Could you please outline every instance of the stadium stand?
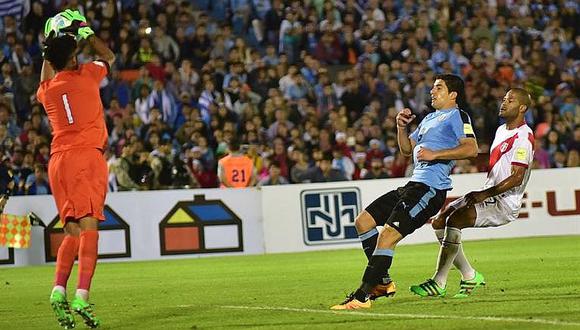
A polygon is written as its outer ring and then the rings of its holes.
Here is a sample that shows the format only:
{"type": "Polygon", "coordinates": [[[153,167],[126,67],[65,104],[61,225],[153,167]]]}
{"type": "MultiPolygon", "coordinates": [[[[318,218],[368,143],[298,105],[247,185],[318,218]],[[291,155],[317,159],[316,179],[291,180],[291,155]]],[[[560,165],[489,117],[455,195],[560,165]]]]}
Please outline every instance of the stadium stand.
{"type": "MultiPolygon", "coordinates": [[[[435,73],[452,72],[465,78],[468,102],[481,153],[476,160],[457,162],[454,173],[486,172],[489,144],[500,121],[497,115],[499,103],[508,86],[522,86],[532,93],[535,102],[526,120],[536,134],[535,168],[579,167],[580,135],[580,5],[575,1],[457,1],[441,2],[400,0],[292,1],[267,0],[131,1],[0,1],[0,189],[4,190],[10,170],[18,185],[13,194],[50,194],[45,171],[49,155],[50,131],[44,111],[35,96],[42,59],[42,29],[47,18],[68,7],[83,12],[100,38],[107,41],[118,57],[110,76],[101,83],[101,95],[106,111],[110,137],[106,154],[110,165],[110,190],[138,190],[195,187],[217,187],[216,165],[232,135],[240,138],[258,170],[259,182],[295,182],[328,153],[333,153],[332,166],[350,180],[404,176],[412,170],[412,163],[397,152],[394,116],[407,106],[421,119],[429,110],[429,93],[435,73]],[[288,180],[267,180],[273,162],[279,175],[288,180]]],[[[81,64],[93,60],[93,54],[81,47],[78,57],[81,64]]]]}

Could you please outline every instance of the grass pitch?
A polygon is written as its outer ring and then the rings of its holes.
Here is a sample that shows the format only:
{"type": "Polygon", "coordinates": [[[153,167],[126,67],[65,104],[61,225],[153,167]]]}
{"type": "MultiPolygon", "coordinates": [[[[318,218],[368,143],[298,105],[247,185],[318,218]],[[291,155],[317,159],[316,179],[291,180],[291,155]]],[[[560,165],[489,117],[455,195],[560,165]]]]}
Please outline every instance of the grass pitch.
{"type": "MultiPolygon", "coordinates": [[[[269,255],[170,260],[166,261],[99,264],[93,283],[91,299],[105,329],[211,329],[215,328],[294,329],[513,329],[580,329],[580,237],[569,236],[465,242],[464,248],[474,266],[485,275],[488,285],[464,301],[450,298],[458,289],[459,273],[451,271],[448,288],[449,298],[419,298],[408,292],[409,285],[418,283],[432,275],[437,255],[437,244],[401,246],[397,250],[391,273],[399,288],[394,298],[379,298],[371,310],[331,312],[329,306],[342,301],[345,295],[358,286],[366,261],[361,250],[347,250],[269,255]]],[[[0,329],[60,329],[47,301],[53,277],[54,266],[17,268],[0,268],[0,329]]],[[[76,283],[76,273],[72,274],[69,289],[76,283]]],[[[77,316],[77,328],[84,328],[77,316]]]]}

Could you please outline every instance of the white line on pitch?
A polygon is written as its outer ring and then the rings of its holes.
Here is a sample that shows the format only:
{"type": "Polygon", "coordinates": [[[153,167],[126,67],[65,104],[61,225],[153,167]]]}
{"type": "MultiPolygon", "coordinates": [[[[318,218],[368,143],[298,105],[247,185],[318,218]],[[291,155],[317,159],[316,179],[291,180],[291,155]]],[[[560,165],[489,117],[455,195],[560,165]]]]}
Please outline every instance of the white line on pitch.
{"type": "MultiPolygon", "coordinates": [[[[339,311],[297,308],[283,307],[237,306],[218,306],[225,309],[259,310],[268,311],[281,311],[296,312],[313,313],[326,314],[349,315],[371,317],[388,317],[416,319],[451,319],[477,321],[506,322],[533,323],[551,325],[574,326],[580,326],[580,322],[571,322],[554,320],[540,319],[531,319],[507,317],[479,316],[440,315],[418,314],[394,313],[359,312],[355,311],[339,311]]],[[[195,305],[180,305],[176,307],[185,308],[192,307],[195,305]]]]}

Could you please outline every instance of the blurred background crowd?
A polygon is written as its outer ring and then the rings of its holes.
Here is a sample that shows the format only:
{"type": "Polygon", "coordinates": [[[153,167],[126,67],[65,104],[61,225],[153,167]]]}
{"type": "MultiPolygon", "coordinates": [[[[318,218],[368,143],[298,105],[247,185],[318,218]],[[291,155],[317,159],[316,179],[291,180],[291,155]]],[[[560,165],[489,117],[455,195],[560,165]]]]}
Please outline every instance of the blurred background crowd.
{"type": "MultiPolygon", "coordinates": [[[[252,159],[262,184],[298,183],[308,181],[353,180],[409,176],[413,162],[398,153],[394,117],[399,110],[408,106],[418,117],[415,125],[431,110],[429,92],[437,73],[455,73],[465,79],[468,107],[481,151],[477,159],[456,162],[454,174],[486,171],[490,143],[501,120],[497,114],[502,97],[510,86],[523,86],[533,95],[534,103],[526,118],[536,135],[534,168],[579,167],[580,133],[580,4],[576,1],[460,0],[456,1],[366,0],[309,0],[299,1],[259,0],[139,1],[133,0],[77,1],[46,1],[0,0],[0,133],[1,181],[10,170],[17,182],[16,194],[50,194],[46,171],[50,150],[50,129],[44,111],[35,96],[42,61],[41,46],[45,19],[68,7],[84,14],[99,37],[106,41],[118,57],[109,77],[100,84],[110,136],[106,153],[110,168],[110,190],[218,187],[216,165],[232,138],[240,139],[243,151],[252,159]],[[322,176],[303,175],[328,160],[333,170],[322,176]]],[[[78,61],[83,64],[94,59],[88,48],[79,49],[78,61]]]]}

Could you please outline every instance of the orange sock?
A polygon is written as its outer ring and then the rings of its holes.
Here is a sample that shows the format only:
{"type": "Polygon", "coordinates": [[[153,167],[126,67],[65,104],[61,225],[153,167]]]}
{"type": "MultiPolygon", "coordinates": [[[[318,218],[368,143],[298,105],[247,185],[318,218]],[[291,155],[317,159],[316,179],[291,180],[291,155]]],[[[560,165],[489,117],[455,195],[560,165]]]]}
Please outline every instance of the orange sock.
{"type": "Polygon", "coordinates": [[[55,286],[61,286],[66,288],[68,279],[70,275],[76,257],[78,253],[79,247],[79,237],[68,235],[66,235],[59,248],[57,254],[56,268],[55,279],[55,286]]]}
{"type": "Polygon", "coordinates": [[[96,266],[98,255],[98,239],[99,235],[97,230],[90,230],[81,232],[80,238],[79,261],[78,284],[76,288],[89,291],[91,282],[96,266]]]}

